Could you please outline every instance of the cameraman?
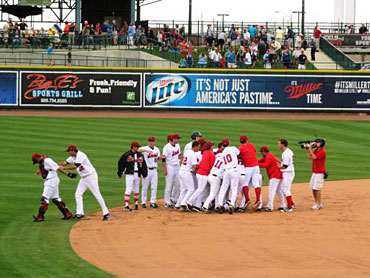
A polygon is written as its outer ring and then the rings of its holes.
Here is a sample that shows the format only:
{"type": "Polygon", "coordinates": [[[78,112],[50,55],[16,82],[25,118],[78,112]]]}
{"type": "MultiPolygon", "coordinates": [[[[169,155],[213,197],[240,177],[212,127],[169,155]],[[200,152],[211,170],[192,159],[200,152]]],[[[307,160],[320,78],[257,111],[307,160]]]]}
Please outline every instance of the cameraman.
{"type": "Polygon", "coordinates": [[[321,190],[323,189],[324,177],[326,174],[325,164],[326,156],[326,151],[324,150],[325,142],[324,138],[315,140],[316,144],[316,148],[314,151],[312,150],[314,143],[310,143],[308,148],[306,151],[307,157],[313,161],[312,166],[312,176],[310,182],[310,188],[312,189],[315,202],[311,209],[315,210],[319,210],[323,208],[321,202],[321,190]]]}

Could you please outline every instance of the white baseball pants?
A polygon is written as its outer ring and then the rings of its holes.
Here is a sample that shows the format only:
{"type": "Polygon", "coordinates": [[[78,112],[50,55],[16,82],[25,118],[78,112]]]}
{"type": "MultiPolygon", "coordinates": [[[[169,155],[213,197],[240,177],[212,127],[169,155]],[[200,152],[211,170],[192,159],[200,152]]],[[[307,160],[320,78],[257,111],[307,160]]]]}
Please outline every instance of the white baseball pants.
{"type": "Polygon", "coordinates": [[[45,201],[49,204],[49,199],[58,199],[58,201],[60,201],[59,194],[59,185],[60,181],[58,177],[50,179],[44,181],[44,187],[43,191],[42,196],[45,197],[45,201]]]}
{"type": "Polygon", "coordinates": [[[254,166],[256,167],[245,167],[245,171],[246,177],[245,176],[246,181],[245,181],[247,185],[250,184],[255,188],[261,187],[261,183],[259,182],[260,176],[260,170],[259,166],[254,166]]]}
{"type": "Polygon", "coordinates": [[[98,176],[96,172],[85,177],[81,177],[81,178],[79,182],[75,193],[76,205],[76,214],[84,214],[83,205],[83,195],[86,190],[89,189],[95,197],[101,207],[102,211],[103,211],[103,215],[109,213],[108,208],[107,208],[104,200],[100,192],[99,186],[98,183],[98,176]]]}
{"type": "Polygon", "coordinates": [[[281,179],[272,178],[269,182],[269,200],[267,206],[269,208],[272,210],[273,210],[274,201],[276,193],[277,193],[280,203],[280,207],[286,207],[284,197],[281,190],[282,181],[281,179]]]}
{"type": "Polygon", "coordinates": [[[171,165],[167,165],[167,169],[166,184],[165,188],[164,197],[165,204],[169,204],[171,203],[171,199],[176,203],[178,198],[180,194],[180,190],[179,171],[180,167],[179,165],[175,166],[171,165]]]}
{"type": "Polygon", "coordinates": [[[295,175],[295,173],[293,172],[282,172],[283,179],[282,180],[281,190],[283,194],[287,197],[291,196],[291,188],[295,175]]]}
{"type": "Polygon", "coordinates": [[[225,171],[224,174],[223,180],[219,193],[218,201],[218,205],[222,206],[223,205],[223,201],[229,188],[231,193],[230,200],[231,205],[234,206],[237,198],[238,188],[238,184],[239,178],[237,170],[233,168],[225,171]]]}
{"type": "Polygon", "coordinates": [[[181,200],[181,205],[186,205],[187,202],[193,193],[194,191],[194,183],[193,178],[191,173],[187,171],[180,171],[180,181],[182,190],[182,194],[183,196],[181,200]]]}
{"type": "Polygon", "coordinates": [[[218,202],[218,195],[220,188],[220,184],[221,180],[218,177],[211,174],[208,177],[208,181],[210,185],[210,193],[203,205],[203,207],[207,208],[208,209],[211,202],[214,200],[215,200],[216,205],[218,202]]]}
{"type": "Polygon", "coordinates": [[[191,205],[194,205],[195,201],[197,201],[198,197],[200,197],[206,189],[207,184],[208,180],[208,176],[207,176],[196,174],[197,179],[198,183],[198,187],[195,191],[191,196],[187,202],[191,205]]]}
{"type": "Polygon", "coordinates": [[[150,170],[148,168],[148,175],[147,177],[143,179],[142,184],[142,199],[141,197],[142,204],[146,204],[147,200],[147,196],[149,184],[151,184],[151,194],[150,203],[156,203],[157,190],[158,184],[158,173],[156,169],[150,170]]]}

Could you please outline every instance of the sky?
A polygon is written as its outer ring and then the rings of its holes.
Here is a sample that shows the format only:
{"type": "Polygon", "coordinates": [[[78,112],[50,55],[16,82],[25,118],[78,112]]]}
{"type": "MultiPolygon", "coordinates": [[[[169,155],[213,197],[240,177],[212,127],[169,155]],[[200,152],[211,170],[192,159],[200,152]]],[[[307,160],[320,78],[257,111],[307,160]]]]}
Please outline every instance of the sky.
{"type": "MultiPolygon", "coordinates": [[[[263,22],[270,21],[275,21],[279,22],[283,21],[290,21],[290,16],[293,11],[301,10],[302,0],[233,0],[192,0],[193,9],[193,20],[201,20],[202,18],[206,21],[221,20],[221,18],[216,15],[222,13],[229,14],[229,17],[225,17],[225,21],[263,22]],[[275,12],[280,10],[280,14],[275,12]]],[[[163,1],[142,7],[142,19],[145,20],[188,20],[188,6],[189,0],[161,0],[163,1]]],[[[334,0],[305,0],[306,4],[306,20],[309,22],[332,22],[334,19],[334,0]]],[[[366,22],[370,23],[370,0],[357,0],[356,21],[358,23],[366,22]]],[[[297,14],[293,14],[293,21],[297,21],[297,14]]]]}

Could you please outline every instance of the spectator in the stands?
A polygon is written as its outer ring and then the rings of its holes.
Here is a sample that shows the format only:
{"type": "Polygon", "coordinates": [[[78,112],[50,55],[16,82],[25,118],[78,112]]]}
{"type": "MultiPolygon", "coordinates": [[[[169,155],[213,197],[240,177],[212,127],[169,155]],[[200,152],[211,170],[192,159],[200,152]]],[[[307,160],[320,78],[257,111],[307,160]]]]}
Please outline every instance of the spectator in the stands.
{"type": "Polygon", "coordinates": [[[295,60],[295,64],[298,65],[299,63],[299,56],[301,55],[301,51],[300,47],[296,47],[296,48],[293,52],[293,56],[295,60]]]}
{"type": "Polygon", "coordinates": [[[314,37],[312,37],[310,41],[309,45],[311,48],[311,60],[313,61],[317,60],[315,59],[316,49],[316,41],[314,37]]]}
{"type": "Polygon", "coordinates": [[[19,48],[19,47],[21,43],[19,30],[18,29],[16,30],[15,31],[12,44],[12,48],[19,48]]]}
{"type": "Polygon", "coordinates": [[[364,25],[366,24],[362,24],[362,25],[359,29],[359,33],[362,34],[367,34],[368,32],[368,30],[366,26],[364,25]]]}
{"type": "Polygon", "coordinates": [[[250,46],[250,42],[251,38],[249,31],[246,29],[244,29],[243,34],[243,46],[250,46]]]}
{"type": "Polygon", "coordinates": [[[295,43],[295,47],[301,47],[302,45],[303,40],[303,36],[304,35],[300,34],[296,37],[295,43]]]}
{"type": "Polygon", "coordinates": [[[225,46],[226,34],[224,30],[223,30],[219,33],[218,40],[218,47],[219,47],[221,51],[225,51],[225,46]]]}
{"type": "Polygon", "coordinates": [[[148,47],[151,51],[153,49],[155,37],[154,39],[154,33],[152,29],[150,28],[152,27],[148,27],[147,31],[148,47]]]}
{"type": "Polygon", "coordinates": [[[277,41],[281,44],[283,43],[283,39],[285,35],[284,32],[280,26],[276,29],[274,36],[275,36],[275,40],[277,41]]]}
{"type": "Polygon", "coordinates": [[[299,63],[298,68],[300,70],[305,70],[306,68],[307,60],[307,56],[305,54],[304,50],[301,50],[301,54],[298,59],[299,59],[299,63]]]}
{"type": "Polygon", "coordinates": [[[198,58],[198,67],[202,68],[206,68],[207,64],[207,57],[202,51],[198,58]]]}
{"type": "Polygon", "coordinates": [[[48,59],[47,66],[51,66],[52,65],[52,61],[53,47],[53,43],[52,45],[51,43],[47,49],[47,57],[48,59]]]}
{"type": "Polygon", "coordinates": [[[111,26],[113,41],[113,45],[117,45],[118,41],[118,27],[115,20],[112,20],[112,24],[111,26]]]}
{"type": "Polygon", "coordinates": [[[319,29],[317,25],[314,28],[314,38],[316,42],[316,46],[319,51],[320,39],[320,38],[322,34],[321,30],[319,29]]]}
{"type": "Polygon", "coordinates": [[[191,52],[189,52],[187,56],[187,67],[189,68],[193,68],[193,57],[191,52]]]}
{"type": "Polygon", "coordinates": [[[19,25],[19,28],[21,32],[21,34],[24,34],[26,29],[28,28],[27,22],[26,24],[25,21],[22,17],[21,22],[19,25]]]}
{"type": "Polygon", "coordinates": [[[206,36],[206,40],[207,46],[212,46],[214,37],[212,36],[214,36],[213,31],[211,24],[208,24],[207,27],[206,36]]]}
{"type": "Polygon", "coordinates": [[[291,57],[290,52],[287,48],[286,51],[285,49],[282,56],[283,68],[285,69],[289,69],[291,64],[291,57]]]}
{"type": "Polygon", "coordinates": [[[243,69],[245,66],[244,58],[245,54],[242,48],[239,48],[239,50],[237,54],[236,55],[236,60],[237,66],[239,69],[243,69]]]}
{"type": "Polygon", "coordinates": [[[159,31],[157,35],[157,39],[159,48],[159,52],[163,51],[162,50],[163,44],[163,35],[162,31],[159,31]]]}
{"type": "Polygon", "coordinates": [[[293,45],[295,34],[293,30],[290,26],[288,26],[287,35],[287,41],[288,47],[292,48],[293,46],[293,45]]]}
{"type": "Polygon", "coordinates": [[[253,26],[249,28],[250,38],[251,38],[251,42],[255,41],[255,38],[257,31],[256,25],[253,25],[253,26]]]}
{"type": "Polygon", "coordinates": [[[130,25],[128,29],[128,45],[133,45],[134,43],[133,38],[134,40],[134,36],[136,32],[135,27],[135,23],[132,21],[130,24],[130,25]]]}
{"type": "Polygon", "coordinates": [[[182,68],[186,68],[187,64],[187,62],[185,58],[185,56],[181,56],[183,57],[181,58],[179,67],[182,68]]]}
{"type": "Polygon", "coordinates": [[[268,49],[264,55],[263,57],[264,63],[265,70],[266,69],[271,69],[272,67],[271,61],[270,50],[268,49]]]}
{"type": "Polygon", "coordinates": [[[245,48],[244,61],[244,68],[248,69],[249,68],[252,66],[252,59],[249,47],[247,47],[245,48]]]}

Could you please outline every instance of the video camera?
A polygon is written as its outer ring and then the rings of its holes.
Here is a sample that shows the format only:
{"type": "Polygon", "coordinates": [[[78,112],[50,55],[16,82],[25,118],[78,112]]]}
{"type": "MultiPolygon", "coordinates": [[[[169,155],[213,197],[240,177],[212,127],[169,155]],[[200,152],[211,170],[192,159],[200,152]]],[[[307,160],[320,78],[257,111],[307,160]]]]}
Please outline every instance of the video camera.
{"type": "Polygon", "coordinates": [[[301,147],[303,149],[308,149],[310,144],[312,144],[312,148],[316,148],[317,147],[317,143],[321,143],[321,147],[324,147],[326,142],[327,141],[323,138],[316,138],[315,140],[303,141],[298,142],[298,143],[301,147]]]}

